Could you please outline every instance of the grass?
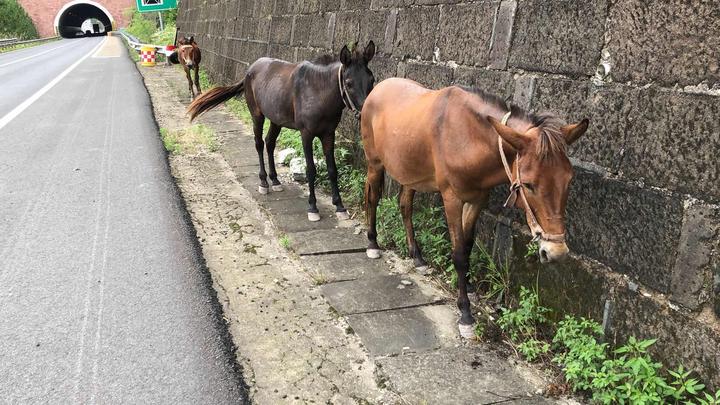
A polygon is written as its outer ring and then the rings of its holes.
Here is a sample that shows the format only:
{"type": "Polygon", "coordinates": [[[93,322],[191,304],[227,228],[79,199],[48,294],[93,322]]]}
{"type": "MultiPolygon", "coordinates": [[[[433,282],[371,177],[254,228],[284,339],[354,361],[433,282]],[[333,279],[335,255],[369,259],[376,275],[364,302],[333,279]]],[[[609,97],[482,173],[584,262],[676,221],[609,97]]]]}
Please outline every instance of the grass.
{"type": "Polygon", "coordinates": [[[219,151],[219,144],[215,132],[208,126],[201,124],[196,124],[187,128],[179,130],[169,130],[165,128],[160,128],[160,133],[165,149],[172,154],[175,155],[198,153],[202,151],[215,152],[219,151]]]}
{"type": "Polygon", "coordinates": [[[290,250],[292,243],[292,242],[289,236],[285,234],[284,233],[281,237],[280,235],[279,242],[280,246],[287,250],[290,250]]]}

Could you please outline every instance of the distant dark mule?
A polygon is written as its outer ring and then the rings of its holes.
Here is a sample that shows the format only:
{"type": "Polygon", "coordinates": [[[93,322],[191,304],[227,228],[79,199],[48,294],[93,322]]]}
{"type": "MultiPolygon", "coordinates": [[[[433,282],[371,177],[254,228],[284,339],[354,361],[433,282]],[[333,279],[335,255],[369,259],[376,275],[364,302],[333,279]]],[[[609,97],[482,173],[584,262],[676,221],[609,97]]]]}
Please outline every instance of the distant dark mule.
{"type": "Polygon", "coordinates": [[[332,190],[332,201],[339,219],[345,219],[349,217],[342,203],[337,184],[337,171],[334,153],[335,130],[341,118],[342,110],[346,107],[358,115],[374,84],[374,77],[368,66],[375,53],[375,45],[371,40],[363,52],[359,52],[356,42],[352,52],[345,46],[341,49],[339,61],[327,55],[310,62],[293,63],[271,58],[260,58],[248,68],[245,78],[235,85],[211,89],[192,103],[188,110],[192,119],[231,98],[244,92],[253,121],[256,148],[260,164],[259,177],[260,181],[259,192],[265,195],[269,190],[264,161],[263,127],[266,117],[271,123],[266,139],[269,168],[273,191],[283,191],[277,176],[274,159],[276,140],[282,127],[300,130],[306,163],[306,172],[310,191],[308,217],[309,221],[320,221],[320,216],[316,204],[315,189],[316,169],[313,157],[312,142],[316,136],[321,140],[332,190]]]}
{"type": "Polygon", "coordinates": [[[489,191],[498,184],[511,183],[510,197],[506,203],[525,210],[527,221],[533,236],[539,241],[539,256],[543,263],[564,257],[569,251],[565,241],[565,208],[573,169],[566,155],[566,146],[576,141],[588,129],[588,120],[568,126],[554,115],[530,115],[515,105],[509,110],[502,100],[477,90],[455,87],[432,91],[408,79],[388,79],[377,85],[366,101],[362,110],[361,131],[368,167],[365,195],[369,225],[367,255],[372,258],[378,258],[381,252],[377,243],[376,212],[386,172],[402,185],[399,198],[409,251],[417,267],[426,265],[415,239],[412,221],[412,205],[415,192],[441,192],[452,245],[452,257],[458,278],[458,306],[462,314],[459,323],[461,335],[471,337],[473,322],[467,292],[467,274],[477,218],[488,199],[489,191]]]}
{"type": "Polygon", "coordinates": [[[178,40],[177,57],[178,61],[182,66],[186,75],[192,99],[195,99],[196,94],[193,87],[193,80],[191,77],[191,70],[194,70],[194,85],[197,90],[198,95],[202,93],[199,81],[199,65],[201,61],[201,51],[194,39],[194,35],[187,38],[183,36],[182,38],[178,40]]]}

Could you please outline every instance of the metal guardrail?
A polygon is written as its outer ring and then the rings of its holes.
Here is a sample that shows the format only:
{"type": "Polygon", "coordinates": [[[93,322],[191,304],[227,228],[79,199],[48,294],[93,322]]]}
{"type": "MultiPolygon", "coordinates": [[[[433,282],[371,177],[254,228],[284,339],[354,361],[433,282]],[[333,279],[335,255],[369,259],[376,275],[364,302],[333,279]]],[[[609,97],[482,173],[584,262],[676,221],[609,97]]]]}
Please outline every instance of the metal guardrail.
{"type": "Polygon", "coordinates": [[[0,46],[2,45],[11,44],[18,41],[18,38],[7,38],[5,39],[0,39],[0,46]]]}
{"type": "Polygon", "coordinates": [[[157,53],[161,53],[168,56],[175,51],[168,51],[165,45],[161,45],[143,44],[135,37],[121,29],[121,30],[116,31],[127,41],[129,46],[136,50],[140,50],[143,47],[154,47],[157,53]]]}
{"type": "Polygon", "coordinates": [[[28,44],[48,41],[55,40],[61,37],[57,36],[54,36],[54,37],[43,38],[30,40],[20,41],[17,40],[17,38],[5,40],[0,40],[0,48],[25,44],[28,44]],[[7,42],[11,40],[15,40],[11,42],[7,42]]]}

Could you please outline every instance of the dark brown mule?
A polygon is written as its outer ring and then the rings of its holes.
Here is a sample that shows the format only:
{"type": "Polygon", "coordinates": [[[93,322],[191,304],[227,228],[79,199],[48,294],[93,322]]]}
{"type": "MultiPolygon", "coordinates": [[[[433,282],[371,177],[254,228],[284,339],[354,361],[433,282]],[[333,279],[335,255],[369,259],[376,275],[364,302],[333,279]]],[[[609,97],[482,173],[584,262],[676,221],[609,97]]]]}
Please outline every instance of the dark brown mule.
{"type": "Polygon", "coordinates": [[[253,122],[256,148],[260,164],[260,193],[266,194],[269,190],[264,160],[263,125],[267,117],[271,123],[266,139],[268,161],[273,191],[283,191],[277,176],[274,159],[276,140],[282,127],[300,130],[307,167],[306,171],[310,191],[308,217],[309,221],[319,221],[320,217],[316,204],[315,189],[316,170],[312,150],[312,143],[315,137],[320,138],[327,164],[328,174],[332,189],[332,199],[338,218],[343,219],[348,216],[341,199],[337,183],[337,171],[334,153],[335,130],[340,120],[343,109],[348,106],[357,116],[374,84],[374,78],[367,66],[375,53],[375,45],[371,40],[362,53],[357,50],[357,42],[352,53],[346,45],[341,50],[339,63],[329,56],[322,57],[313,62],[292,63],[272,58],[260,58],[249,67],[244,79],[235,85],[211,89],[192,103],[188,110],[192,119],[231,98],[244,92],[253,122]]]}
{"type": "Polygon", "coordinates": [[[190,93],[193,100],[197,96],[193,86],[193,80],[191,77],[191,70],[194,71],[194,85],[197,90],[198,95],[202,93],[199,81],[199,65],[201,61],[201,51],[194,39],[194,35],[187,38],[183,36],[178,42],[177,57],[185,72],[189,87],[190,93]]]}
{"type": "Polygon", "coordinates": [[[478,90],[450,87],[432,92],[409,79],[388,79],[377,85],[364,104],[361,121],[362,138],[368,165],[368,172],[365,192],[369,225],[368,236],[369,240],[368,257],[375,258],[381,255],[376,239],[376,209],[381,195],[383,179],[386,172],[403,186],[399,196],[409,251],[417,266],[426,265],[415,239],[412,221],[412,205],[414,192],[441,192],[452,245],[452,258],[458,277],[458,306],[461,311],[460,329],[463,336],[471,336],[473,322],[467,292],[467,272],[474,239],[474,228],[480,211],[487,202],[490,189],[500,184],[512,182],[508,205],[514,205],[526,211],[527,220],[533,234],[540,242],[539,254],[544,263],[564,256],[569,252],[564,238],[565,230],[564,217],[569,185],[574,172],[565,152],[565,147],[578,139],[587,130],[588,120],[569,126],[552,115],[534,116],[513,105],[510,112],[503,101],[478,90]],[[506,155],[507,169],[503,165],[501,154],[506,155]]]}

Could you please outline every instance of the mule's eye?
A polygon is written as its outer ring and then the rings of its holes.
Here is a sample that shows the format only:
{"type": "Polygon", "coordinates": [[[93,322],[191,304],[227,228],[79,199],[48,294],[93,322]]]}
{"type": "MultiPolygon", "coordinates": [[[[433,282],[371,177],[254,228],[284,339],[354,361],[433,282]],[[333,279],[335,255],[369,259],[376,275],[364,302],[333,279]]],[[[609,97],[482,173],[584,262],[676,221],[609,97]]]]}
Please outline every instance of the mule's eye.
{"type": "Polygon", "coordinates": [[[533,192],[535,191],[534,185],[530,183],[523,183],[523,186],[530,191],[533,192]]]}
{"type": "Polygon", "coordinates": [[[347,86],[352,86],[353,83],[351,79],[347,79],[346,78],[345,83],[347,86]]]}

